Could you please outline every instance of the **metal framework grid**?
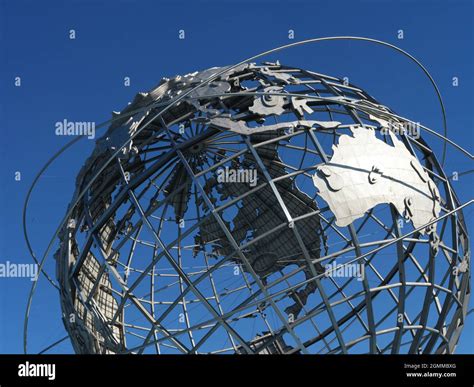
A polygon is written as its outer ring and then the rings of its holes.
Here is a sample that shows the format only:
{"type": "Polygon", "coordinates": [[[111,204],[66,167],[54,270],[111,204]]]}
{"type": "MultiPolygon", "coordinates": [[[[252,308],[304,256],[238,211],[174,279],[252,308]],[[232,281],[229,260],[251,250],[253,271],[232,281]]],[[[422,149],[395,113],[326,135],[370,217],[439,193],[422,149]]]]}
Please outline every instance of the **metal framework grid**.
{"type": "Polygon", "coordinates": [[[108,158],[136,132],[141,131],[99,175],[75,207],[67,225],[62,231],[56,256],[64,323],[77,353],[453,353],[462,329],[470,294],[469,240],[458,200],[438,160],[423,139],[401,133],[399,137],[440,189],[442,213],[429,236],[405,222],[393,205],[378,206],[346,228],[336,227],[335,218],[312,184],[312,173],[331,159],[331,147],[355,125],[373,128],[380,139],[390,144],[390,137],[382,133],[378,117],[400,123],[405,121],[357,87],[333,77],[274,63],[240,65],[170,107],[171,100],[223,69],[215,68],[166,80],[148,93],[141,93],[115,119],[78,175],[74,200],[100,170],[108,158]],[[323,265],[336,261],[340,264],[362,263],[366,274],[363,280],[325,276],[323,265]],[[255,171],[258,183],[253,187],[243,183],[218,183],[215,171],[224,167],[255,171]]]}

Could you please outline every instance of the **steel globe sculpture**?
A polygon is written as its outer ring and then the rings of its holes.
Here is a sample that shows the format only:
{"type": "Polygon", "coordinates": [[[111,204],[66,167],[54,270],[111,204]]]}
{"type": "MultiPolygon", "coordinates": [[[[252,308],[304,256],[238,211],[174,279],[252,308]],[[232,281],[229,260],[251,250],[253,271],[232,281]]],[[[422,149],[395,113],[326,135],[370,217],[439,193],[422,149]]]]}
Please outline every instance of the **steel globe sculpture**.
{"type": "Polygon", "coordinates": [[[76,353],[256,353],[260,354],[323,353],[453,353],[462,329],[470,295],[469,242],[462,212],[451,184],[436,157],[419,132],[421,126],[400,117],[359,88],[336,77],[270,62],[212,69],[164,80],[155,88],[139,95],[122,111],[118,113],[78,175],[69,220],[60,234],[60,246],[56,256],[64,323],[76,353]]]}

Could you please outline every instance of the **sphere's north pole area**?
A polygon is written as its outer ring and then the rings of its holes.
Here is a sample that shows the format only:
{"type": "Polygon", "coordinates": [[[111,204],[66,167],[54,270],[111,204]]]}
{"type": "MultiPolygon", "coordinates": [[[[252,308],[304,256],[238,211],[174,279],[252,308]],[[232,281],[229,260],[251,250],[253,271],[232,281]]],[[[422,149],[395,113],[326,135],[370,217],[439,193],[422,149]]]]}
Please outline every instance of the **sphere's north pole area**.
{"type": "Polygon", "coordinates": [[[77,176],[71,216],[60,234],[60,246],[56,256],[64,323],[77,353],[453,353],[464,323],[470,294],[470,255],[467,231],[456,195],[428,142],[406,129],[411,126],[360,88],[334,77],[277,63],[245,64],[229,70],[207,84],[203,82],[224,68],[216,68],[166,79],[147,93],[140,93],[123,111],[114,113],[114,120],[77,176]],[[203,85],[176,103],[176,98],[199,85],[203,85]]]}

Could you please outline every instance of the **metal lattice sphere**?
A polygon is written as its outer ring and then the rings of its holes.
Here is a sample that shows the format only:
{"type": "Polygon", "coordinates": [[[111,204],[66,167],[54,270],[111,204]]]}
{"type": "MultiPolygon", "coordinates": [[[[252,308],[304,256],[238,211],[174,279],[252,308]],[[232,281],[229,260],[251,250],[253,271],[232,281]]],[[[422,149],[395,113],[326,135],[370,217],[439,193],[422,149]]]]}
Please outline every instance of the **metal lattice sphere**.
{"type": "Polygon", "coordinates": [[[459,202],[438,160],[419,132],[424,127],[401,118],[361,89],[337,78],[276,63],[217,68],[164,80],[148,93],[140,93],[112,122],[78,175],[69,221],[60,234],[61,245],[56,255],[64,322],[77,353],[451,353],[455,349],[466,314],[469,297],[469,240],[459,202]]]}

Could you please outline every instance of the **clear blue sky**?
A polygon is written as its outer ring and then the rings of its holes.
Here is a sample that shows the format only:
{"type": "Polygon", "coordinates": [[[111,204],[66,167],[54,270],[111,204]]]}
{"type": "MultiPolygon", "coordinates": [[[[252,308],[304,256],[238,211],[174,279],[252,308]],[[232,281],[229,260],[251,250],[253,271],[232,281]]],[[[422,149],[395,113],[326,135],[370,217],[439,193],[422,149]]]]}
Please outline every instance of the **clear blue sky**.
{"type": "MultiPolygon", "coordinates": [[[[54,136],[54,123],[63,119],[102,122],[109,119],[112,110],[121,110],[137,92],[150,89],[164,76],[172,76],[210,67],[232,64],[257,53],[289,42],[288,29],[295,30],[295,40],[334,35],[354,35],[380,39],[397,45],[411,53],[424,63],[438,83],[446,105],[450,138],[473,151],[473,1],[465,1],[191,1],[50,1],[0,0],[0,155],[2,166],[0,173],[0,262],[31,262],[23,238],[21,216],[25,194],[39,168],[70,138],[54,136]],[[69,40],[69,29],[76,30],[76,40],[69,40]],[[22,87],[15,87],[13,79],[21,76],[22,87]],[[452,76],[459,77],[459,87],[452,87],[452,76]],[[16,170],[23,174],[20,183],[13,178],[16,170]],[[179,29],[185,30],[186,39],[178,40],[179,29]],[[404,40],[398,40],[396,32],[404,29],[404,40]],[[125,87],[122,80],[131,77],[131,86],[125,87]]],[[[405,116],[441,132],[441,112],[431,85],[418,68],[406,59],[386,48],[360,42],[326,42],[287,51],[271,58],[289,64],[340,77],[348,76],[351,82],[362,87],[382,103],[405,116]]],[[[38,253],[43,253],[72,195],[75,177],[94,143],[83,141],[54,164],[39,184],[31,202],[29,221],[33,246],[38,253]]],[[[30,283],[29,279],[0,279],[0,353],[21,353],[23,320],[30,283]]],[[[56,293],[41,279],[31,315],[30,350],[36,352],[64,335],[56,293]]],[[[471,314],[461,338],[458,353],[474,353],[474,314],[471,314]]],[[[446,169],[448,173],[473,169],[469,161],[450,149],[446,169]]],[[[472,175],[460,179],[454,185],[462,202],[472,198],[472,175]]],[[[471,207],[467,212],[471,235],[474,231],[471,207]]],[[[45,269],[54,276],[54,261],[50,258],[45,269]]],[[[70,352],[70,346],[65,342],[55,352],[70,352]]],[[[430,137],[425,138],[439,151],[439,142],[430,137]]]]}

